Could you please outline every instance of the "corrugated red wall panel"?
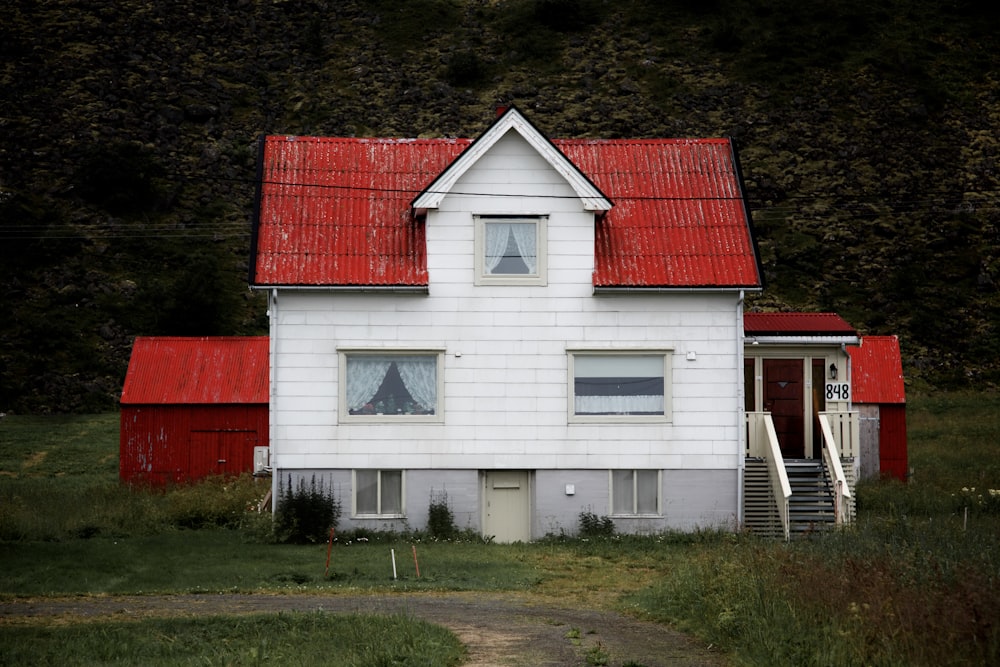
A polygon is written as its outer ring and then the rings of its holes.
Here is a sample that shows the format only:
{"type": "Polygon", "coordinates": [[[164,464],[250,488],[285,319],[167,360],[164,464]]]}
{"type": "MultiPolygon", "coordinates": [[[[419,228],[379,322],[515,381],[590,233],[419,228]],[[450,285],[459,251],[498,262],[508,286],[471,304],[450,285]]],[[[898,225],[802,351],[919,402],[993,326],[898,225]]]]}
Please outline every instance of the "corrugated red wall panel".
{"type": "Polygon", "coordinates": [[[900,404],[894,405],[885,404],[880,407],[880,424],[879,447],[880,457],[879,466],[881,475],[894,477],[903,482],[908,481],[908,453],[905,405],[900,404]]]}
{"type": "Polygon", "coordinates": [[[123,406],[121,413],[120,440],[120,478],[122,482],[161,485],[195,480],[218,474],[236,474],[253,471],[253,447],[268,445],[268,405],[167,406],[123,406]]]}

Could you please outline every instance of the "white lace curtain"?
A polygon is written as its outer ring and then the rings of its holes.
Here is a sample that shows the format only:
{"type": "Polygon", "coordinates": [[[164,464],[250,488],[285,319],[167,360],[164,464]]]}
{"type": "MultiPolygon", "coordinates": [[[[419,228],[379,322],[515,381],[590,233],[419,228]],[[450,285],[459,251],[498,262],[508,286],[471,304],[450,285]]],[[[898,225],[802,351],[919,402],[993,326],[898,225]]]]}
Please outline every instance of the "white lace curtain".
{"type": "Polygon", "coordinates": [[[413,400],[425,410],[433,412],[436,408],[437,383],[436,376],[436,358],[429,356],[385,356],[366,355],[349,357],[347,361],[346,378],[347,404],[350,411],[358,411],[375,396],[382,384],[391,366],[395,364],[403,383],[413,400]]]}
{"type": "Polygon", "coordinates": [[[487,272],[492,273],[503,259],[512,239],[519,254],[527,267],[529,275],[537,273],[537,227],[535,222],[496,222],[492,221],[485,224],[486,233],[485,256],[487,272]]]}
{"type": "Polygon", "coordinates": [[[628,396],[614,395],[576,395],[575,400],[575,413],[583,415],[589,414],[604,415],[655,414],[660,415],[664,414],[664,397],[660,395],[632,395],[628,396]]]}

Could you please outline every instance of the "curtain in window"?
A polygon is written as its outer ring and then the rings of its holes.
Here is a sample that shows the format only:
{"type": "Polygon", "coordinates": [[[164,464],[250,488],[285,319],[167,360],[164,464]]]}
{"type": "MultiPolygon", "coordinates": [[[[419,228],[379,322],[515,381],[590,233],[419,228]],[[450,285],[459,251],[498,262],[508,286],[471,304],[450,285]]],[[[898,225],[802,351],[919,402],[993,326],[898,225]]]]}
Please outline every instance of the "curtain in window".
{"type": "Polygon", "coordinates": [[[381,471],[381,505],[380,512],[383,514],[402,514],[402,471],[381,471]]]}
{"type": "Polygon", "coordinates": [[[614,396],[610,395],[606,396],[575,395],[575,415],[664,415],[664,399],[662,395],[614,396]]]}
{"type": "Polygon", "coordinates": [[[491,222],[485,223],[485,241],[484,248],[486,273],[493,273],[505,255],[512,237],[522,260],[525,264],[530,274],[537,274],[537,222],[491,222]]]}
{"type": "Polygon", "coordinates": [[[352,356],[347,358],[346,378],[347,406],[349,411],[359,410],[374,397],[381,385],[392,362],[392,358],[371,356],[352,356]]]}
{"type": "Polygon", "coordinates": [[[664,362],[662,355],[575,355],[574,360],[574,411],[580,415],[665,415],[664,362]]]}
{"type": "Polygon", "coordinates": [[[492,273],[503,259],[508,243],[510,227],[508,223],[490,223],[484,224],[485,232],[485,245],[484,243],[486,273],[492,273]]]}
{"type": "Polygon", "coordinates": [[[612,470],[612,514],[634,514],[634,509],[633,501],[634,495],[633,474],[633,470],[612,470]]]}
{"type": "Polygon", "coordinates": [[[522,259],[528,267],[528,271],[531,275],[537,274],[537,232],[535,223],[512,223],[510,227],[522,259]]]}
{"type": "Polygon", "coordinates": [[[374,514],[378,513],[378,471],[374,470],[357,470],[355,473],[355,479],[357,487],[355,491],[356,503],[355,510],[357,514],[374,514]]]}
{"type": "Polygon", "coordinates": [[[399,357],[394,359],[401,378],[412,399],[425,410],[433,414],[436,410],[437,384],[436,372],[437,368],[436,358],[427,356],[420,357],[399,357]]]}
{"type": "Polygon", "coordinates": [[[657,470],[640,470],[636,472],[636,509],[639,514],[656,514],[658,510],[657,503],[659,492],[658,486],[659,476],[657,470]]]}

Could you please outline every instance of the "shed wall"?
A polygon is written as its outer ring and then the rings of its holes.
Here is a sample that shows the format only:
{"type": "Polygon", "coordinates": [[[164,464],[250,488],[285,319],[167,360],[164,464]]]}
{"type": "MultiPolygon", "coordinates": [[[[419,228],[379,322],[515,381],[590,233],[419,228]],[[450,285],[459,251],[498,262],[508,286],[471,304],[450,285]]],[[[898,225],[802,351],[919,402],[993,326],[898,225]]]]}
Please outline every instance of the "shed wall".
{"type": "Polygon", "coordinates": [[[223,405],[217,406],[185,405],[165,406],[123,405],[121,412],[120,439],[120,479],[125,482],[161,485],[199,479],[210,475],[252,472],[254,446],[268,446],[268,405],[223,405]]]}
{"type": "Polygon", "coordinates": [[[880,461],[880,472],[883,477],[893,477],[903,482],[908,481],[908,451],[906,421],[906,404],[880,405],[880,434],[879,439],[880,461]]]}

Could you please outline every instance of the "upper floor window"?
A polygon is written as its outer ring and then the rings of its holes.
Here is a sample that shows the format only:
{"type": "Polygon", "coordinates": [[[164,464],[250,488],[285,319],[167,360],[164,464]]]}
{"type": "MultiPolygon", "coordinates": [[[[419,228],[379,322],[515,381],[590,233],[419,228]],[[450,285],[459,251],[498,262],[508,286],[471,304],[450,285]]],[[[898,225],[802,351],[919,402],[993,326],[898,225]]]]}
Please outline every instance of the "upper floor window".
{"type": "Polygon", "coordinates": [[[571,421],[595,421],[627,419],[637,421],[664,421],[670,419],[670,387],[666,380],[669,376],[669,353],[662,351],[616,352],[579,351],[571,353],[571,421]]]}
{"type": "Polygon", "coordinates": [[[546,216],[477,216],[475,233],[476,243],[476,284],[517,284],[544,285],[546,281],[546,216]]]}
{"type": "Polygon", "coordinates": [[[442,354],[438,352],[342,351],[340,353],[340,412],[345,420],[392,420],[441,421],[441,372],[442,354]]]}

